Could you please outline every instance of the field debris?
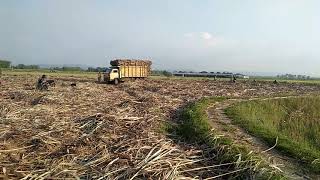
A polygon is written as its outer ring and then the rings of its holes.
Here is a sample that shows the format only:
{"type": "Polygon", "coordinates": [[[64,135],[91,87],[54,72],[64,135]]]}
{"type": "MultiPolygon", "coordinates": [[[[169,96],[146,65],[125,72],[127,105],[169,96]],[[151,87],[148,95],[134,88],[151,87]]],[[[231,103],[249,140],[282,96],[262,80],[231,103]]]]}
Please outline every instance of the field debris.
{"type": "Polygon", "coordinates": [[[225,165],[215,161],[215,156],[210,148],[186,144],[176,139],[171,139],[159,131],[164,121],[175,121],[172,117],[185,104],[207,96],[247,97],[270,96],[286,93],[293,94],[314,93],[319,92],[320,87],[295,84],[284,84],[280,83],[276,85],[271,82],[257,83],[246,81],[238,81],[234,83],[223,81],[197,80],[173,80],[150,79],[127,82],[118,86],[102,84],[97,84],[86,79],[61,77],[52,78],[58,83],[47,91],[37,91],[26,87],[33,86],[37,76],[6,76],[1,77],[5,81],[0,88],[0,165],[0,178],[15,179],[62,179],[66,178],[79,179],[197,179],[212,177],[220,178],[230,176],[234,172],[246,171],[246,167],[237,167],[235,161],[225,165]],[[64,85],[76,82],[76,88],[64,85]]]}

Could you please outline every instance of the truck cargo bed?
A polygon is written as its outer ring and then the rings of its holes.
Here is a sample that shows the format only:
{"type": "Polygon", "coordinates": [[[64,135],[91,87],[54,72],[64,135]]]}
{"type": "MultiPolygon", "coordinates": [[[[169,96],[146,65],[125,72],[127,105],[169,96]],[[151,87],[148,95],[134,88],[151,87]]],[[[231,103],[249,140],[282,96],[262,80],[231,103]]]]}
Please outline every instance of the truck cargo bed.
{"type": "Polygon", "coordinates": [[[151,72],[151,61],[145,60],[114,60],[109,63],[113,66],[115,66],[119,68],[121,78],[140,78],[147,77],[151,72]]]}

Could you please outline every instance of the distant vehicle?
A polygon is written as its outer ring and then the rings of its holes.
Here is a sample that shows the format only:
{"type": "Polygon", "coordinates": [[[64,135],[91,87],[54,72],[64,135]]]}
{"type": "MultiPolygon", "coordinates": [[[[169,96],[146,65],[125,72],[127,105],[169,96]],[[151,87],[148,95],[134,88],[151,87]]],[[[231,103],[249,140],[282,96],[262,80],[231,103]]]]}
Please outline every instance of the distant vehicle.
{"type": "Polygon", "coordinates": [[[209,73],[206,71],[202,71],[199,73],[209,73]]]}
{"type": "MultiPolygon", "coordinates": [[[[148,60],[140,60],[122,59],[119,59],[110,61],[111,66],[109,70],[108,68],[107,71],[103,73],[103,80],[104,82],[117,84],[124,81],[125,79],[136,78],[144,78],[148,77],[151,73],[151,66],[152,62],[148,60]]],[[[98,79],[99,81],[99,76],[98,79]]]]}

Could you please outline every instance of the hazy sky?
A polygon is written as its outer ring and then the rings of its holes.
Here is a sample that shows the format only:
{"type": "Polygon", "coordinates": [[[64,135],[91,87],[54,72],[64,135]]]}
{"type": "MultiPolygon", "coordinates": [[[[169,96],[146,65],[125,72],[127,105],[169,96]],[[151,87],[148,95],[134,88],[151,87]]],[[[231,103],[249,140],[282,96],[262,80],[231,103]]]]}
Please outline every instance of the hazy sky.
{"type": "Polygon", "coordinates": [[[164,69],[221,71],[286,72],[319,75],[320,63],[320,0],[314,0],[156,0],[22,0],[0,0],[0,59],[7,59],[15,63],[38,64],[82,64],[98,66],[107,66],[110,60],[116,58],[151,58],[154,63],[153,67],[164,69]]]}

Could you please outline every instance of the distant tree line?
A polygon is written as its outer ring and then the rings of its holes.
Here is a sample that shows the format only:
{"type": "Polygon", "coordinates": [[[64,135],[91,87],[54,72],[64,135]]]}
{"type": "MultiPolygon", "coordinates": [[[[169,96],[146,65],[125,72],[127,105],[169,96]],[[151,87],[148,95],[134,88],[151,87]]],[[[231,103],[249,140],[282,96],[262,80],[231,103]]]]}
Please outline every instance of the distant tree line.
{"type": "Polygon", "coordinates": [[[59,71],[81,71],[83,70],[79,67],[69,67],[65,66],[63,67],[55,67],[49,68],[50,70],[59,71]]]}
{"type": "Polygon", "coordinates": [[[14,69],[39,69],[41,68],[37,65],[31,65],[19,64],[15,66],[10,66],[14,69]]]}
{"type": "Polygon", "coordinates": [[[11,65],[11,62],[6,60],[0,60],[0,68],[5,68],[22,69],[32,69],[36,70],[39,69],[43,69],[55,71],[79,71],[96,72],[107,72],[105,71],[109,68],[103,67],[90,67],[85,70],[80,67],[74,67],[68,66],[60,67],[42,68],[38,65],[29,65],[23,64],[11,65]]]}
{"type": "Polygon", "coordinates": [[[0,60],[0,68],[10,68],[11,62],[9,61],[4,60],[0,60]]]}
{"type": "Polygon", "coordinates": [[[153,70],[152,73],[152,75],[157,76],[165,76],[169,77],[172,76],[172,73],[168,71],[164,70],[153,70]]]}
{"type": "Polygon", "coordinates": [[[0,68],[6,68],[21,69],[39,69],[41,68],[37,65],[29,65],[21,64],[15,65],[11,65],[11,62],[6,60],[0,60],[0,68]]]}
{"type": "Polygon", "coordinates": [[[282,74],[284,75],[277,75],[277,78],[286,79],[291,79],[306,80],[311,79],[311,78],[310,76],[302,75],[287,74],[282,74]]]}
{"type": "Polygon", "coordinates": [[[104,67],[100,67],[92,68],[94,67],[90,67],[86,70],[89,72],[106,72],[108,68],[104,67]]]}
{"type": "MultiPolygon", "coordinates": [[[[45,69],[55,71],[79,71],[96,72],[104,72],[109,68],[99,67],[95,67],[97,68],[90,67],[85,70],[80,67],[65,66],[61,67],[42,68],[38,65],[33,65],[17,64],[19,65],[11,66],[13,69],[45,69]]],[[[10,66],[9,64],[8,66],[5,67],[9,68],[10,66]]]]}

